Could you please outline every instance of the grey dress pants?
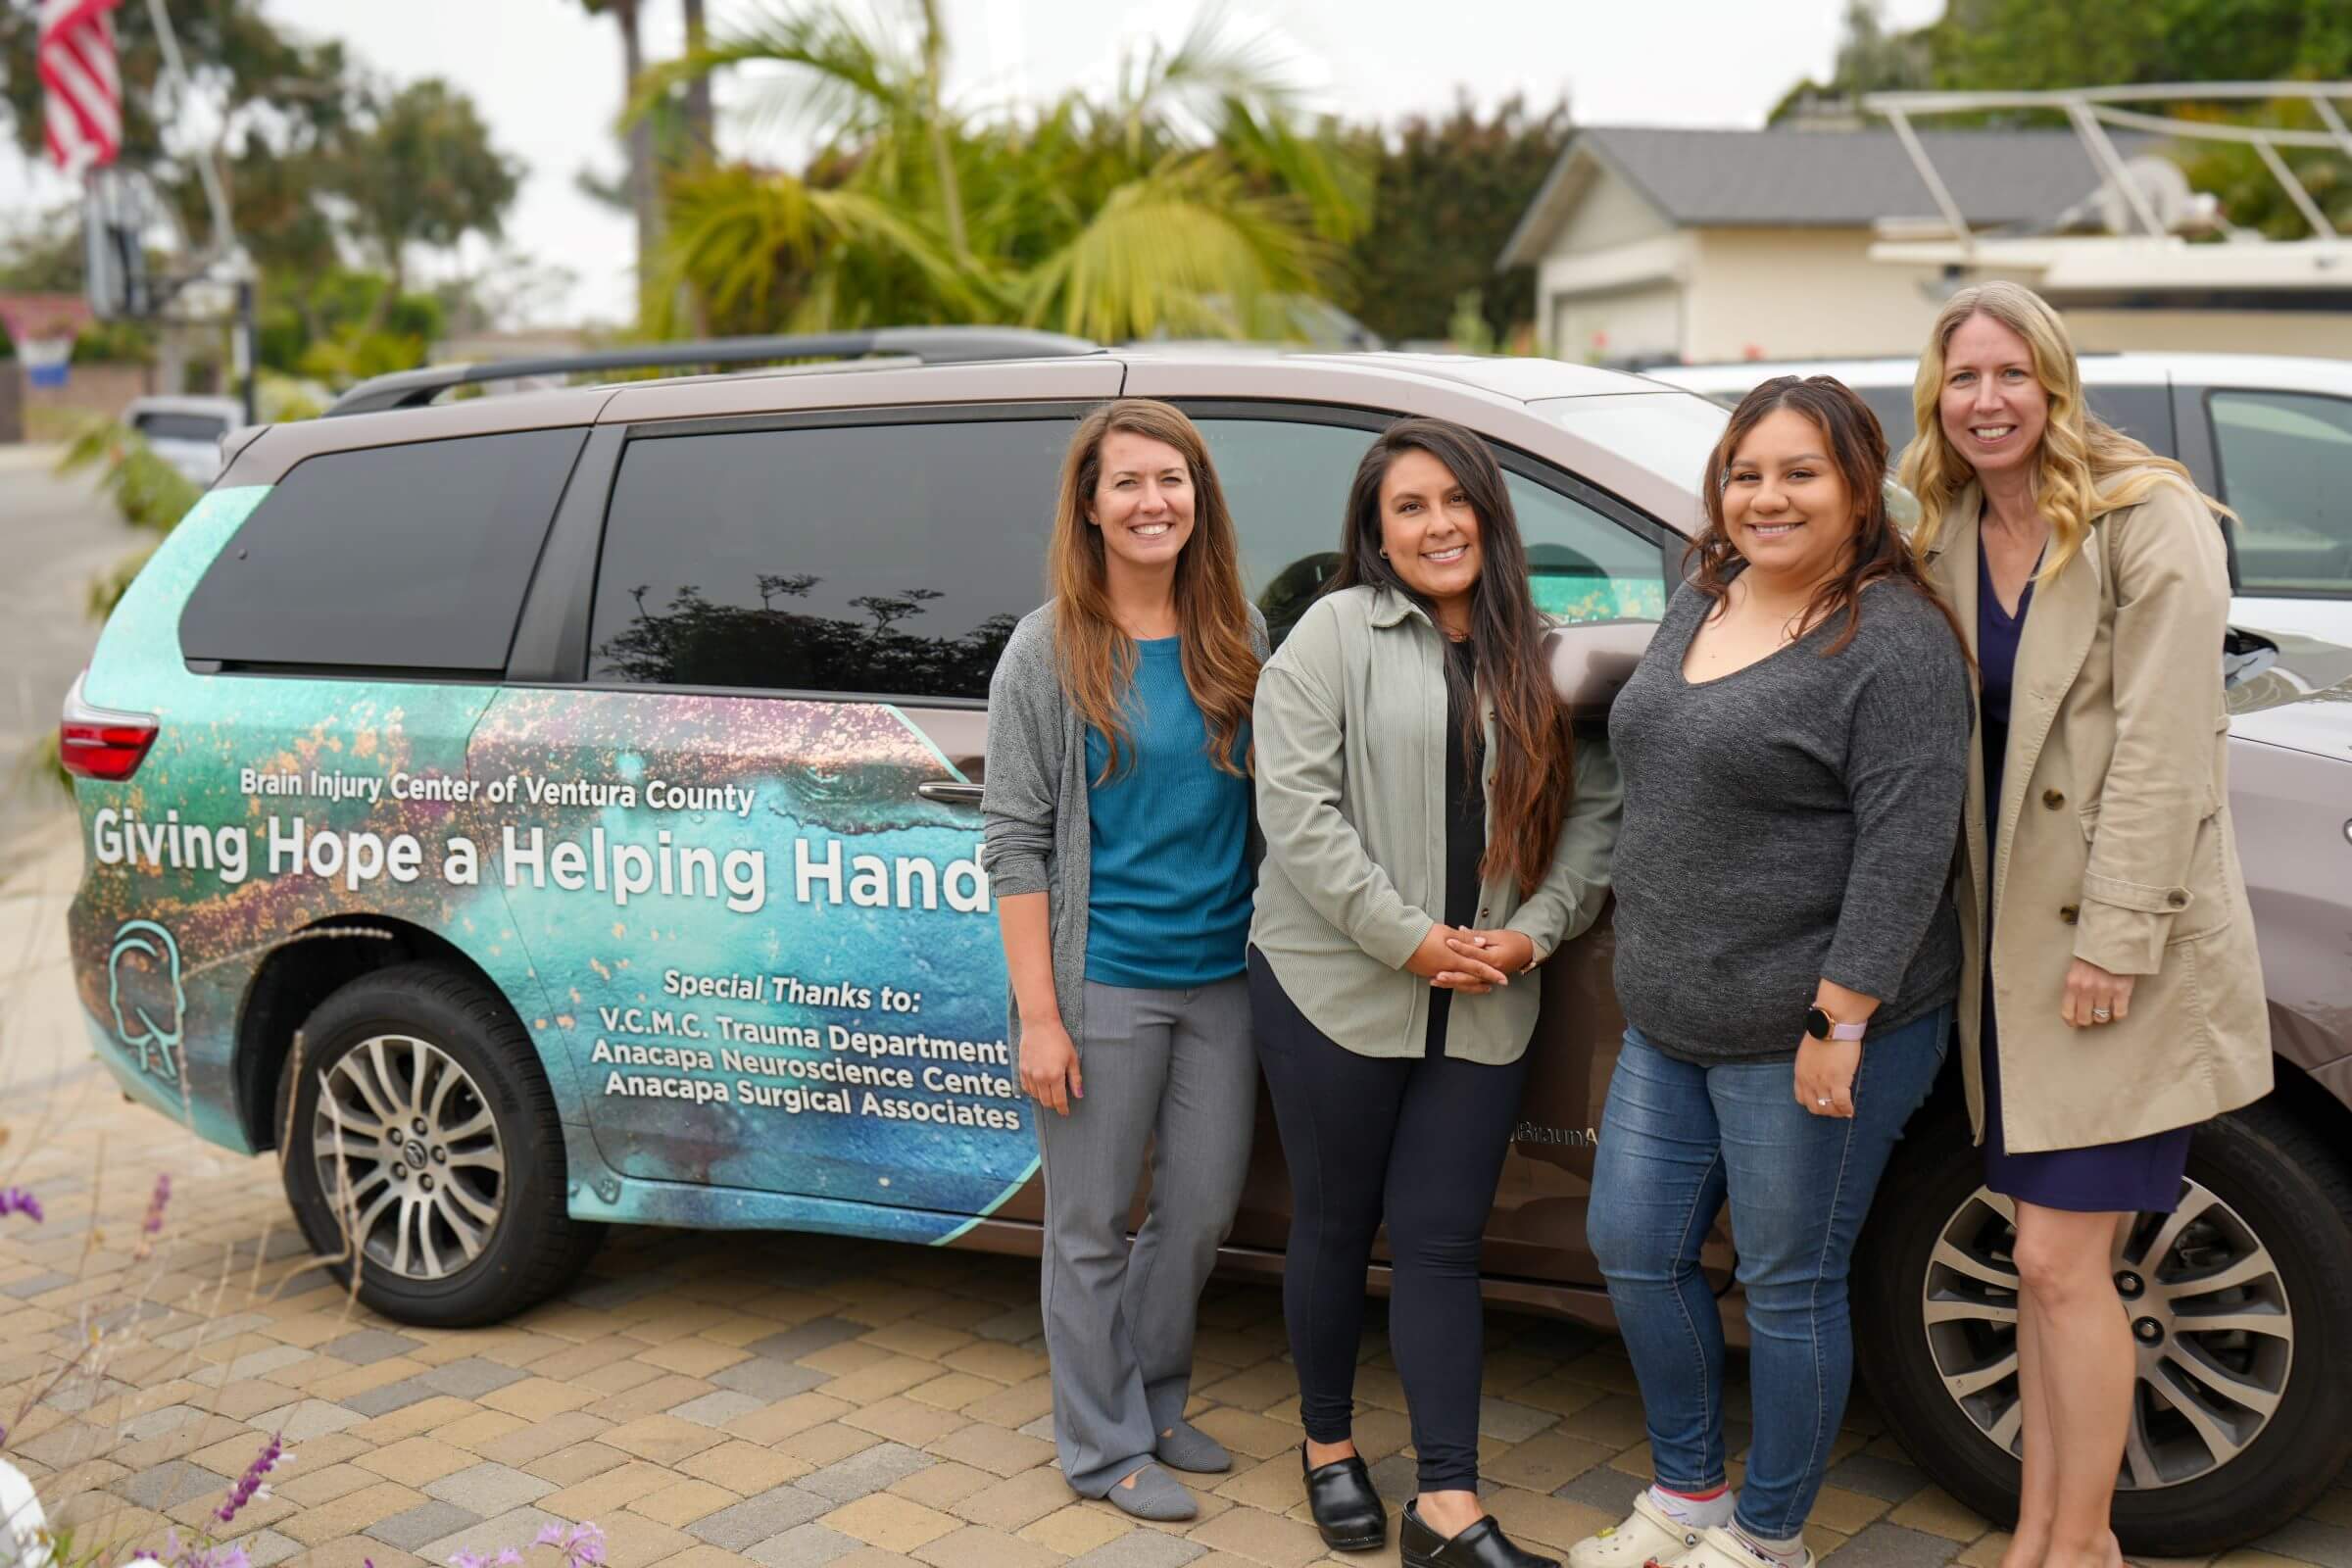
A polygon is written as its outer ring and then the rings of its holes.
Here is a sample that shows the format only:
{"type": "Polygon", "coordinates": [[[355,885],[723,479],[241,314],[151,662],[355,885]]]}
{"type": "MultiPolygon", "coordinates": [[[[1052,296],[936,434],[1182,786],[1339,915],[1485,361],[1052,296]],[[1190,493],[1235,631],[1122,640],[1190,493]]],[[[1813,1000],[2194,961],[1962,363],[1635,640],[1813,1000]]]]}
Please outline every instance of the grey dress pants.
{"type": "Polygon", "coordinates": [[[1189,1392],[1198,1301],[1240,1200],[1251,1146],[1258,1075],[1246,978],[1240,975],[1190,991],[1086,985],[1083,1039],[1077,1041],[1084,1093],[1066,1117],[1036,1107],[1046,1204],[1042,1298],[1060,1465],[1069,1486],[1082,1495],[1099,1497],[1152,1457],[1158,1434],[1181,1418],[1189,1392]],[[1124,1229],[1149,1142],[1152,1147],[1150,1210],[1131,1247],[1124,1229]]]}

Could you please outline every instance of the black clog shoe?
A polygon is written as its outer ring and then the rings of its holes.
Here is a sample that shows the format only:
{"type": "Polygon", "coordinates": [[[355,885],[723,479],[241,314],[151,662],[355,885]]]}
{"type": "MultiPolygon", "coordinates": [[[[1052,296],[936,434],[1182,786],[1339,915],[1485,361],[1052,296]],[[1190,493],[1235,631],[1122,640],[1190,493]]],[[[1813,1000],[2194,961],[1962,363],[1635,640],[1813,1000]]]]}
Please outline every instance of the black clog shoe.
{"type": "Polygon", "coordinates": [[[1303,1443],[1300,1449],[1305,1488],[1315,1525],[1327,1545],[1338,1551],[1364,1551],[1378,1549],[1386,1543],[1386,1511],[1361,1455],[1352,1455],[1318,1467],[1309,1464],[1303,1443]]]}
{"type": "Polygon", "coordinates": [[[1404,1568],[1561,1568],[1558,1559],[1530,1552],[1510,1542],[1494,1516],[1486,1515],[1451,1539],[1441,1537],[1421,1520],[1414,1504],[1408,1502],[1401,1515],[1399,1531],[1400,1557],[1404,1568]]]}

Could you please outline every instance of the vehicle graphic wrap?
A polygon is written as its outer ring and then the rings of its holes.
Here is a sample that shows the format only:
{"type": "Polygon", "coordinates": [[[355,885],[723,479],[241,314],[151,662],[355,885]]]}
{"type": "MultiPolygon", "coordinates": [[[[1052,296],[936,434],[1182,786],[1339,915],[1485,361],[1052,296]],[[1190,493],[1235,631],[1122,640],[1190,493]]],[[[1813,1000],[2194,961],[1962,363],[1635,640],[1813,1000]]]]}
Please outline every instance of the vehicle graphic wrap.
{"type": "Polygon", "coordinates": [[[485,972],[529,1029],[567,1125],[575,1210],[604,1218],[696,1224],[785,1224],[922,1241],[947,1241],[995,1208],[1035,1171],[1035,1143],[1004,1032],[1004,975],[973,811],[917,798],[919,782],[956,776],[920,731],[889,705],[449,684],[194,675],[177,645],[176,608],[268,490],[256,487],[209,494],[157,552],[109,624],[83,688],[91,703],[156,714],[159,736],[130,781],[77,781],[88,871],[71,916],[78,984],[96,1050],[129,1092],[216,1142],[250,1151],[277,1075],[237,1072],[238,1016],[265,963],[310,959],[289,943],[376,941],[407,926],[449,942],[485,972]]]}

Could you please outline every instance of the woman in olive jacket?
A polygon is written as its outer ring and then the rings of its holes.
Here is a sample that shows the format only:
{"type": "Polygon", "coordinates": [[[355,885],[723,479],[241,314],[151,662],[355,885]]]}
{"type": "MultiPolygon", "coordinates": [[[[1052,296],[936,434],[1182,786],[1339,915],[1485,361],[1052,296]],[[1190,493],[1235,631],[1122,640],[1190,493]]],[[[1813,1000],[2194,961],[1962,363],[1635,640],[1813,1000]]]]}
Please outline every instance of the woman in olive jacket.
{"type": "Polygon", "coordinates": [[[1351,1439],[1352,1391],[1371,1244],[1385,1217],[1395,1264],[1389,1332],[1418,1452],[1419,1490],[1399,1528],[1403,1563],[1516,1568],[1551,1562],[1515,1547],[1477,1503],[1480,1349],[1479,1252],[1523,1090],[1541,989],[1529,970],[1590,925],[1603,901],[1621,791],[1602,737],[1575,738],[1554,689],[1509,495],[1494,457],[1471,431],[1417,417],[1390,426],[1363,460],[1348,497],[1340,572],[1261,672],[1254,710],[1257,807],[1266,843],[1251,932],[1250,973],[1255,1031],[1294,1184],[1294,1217],[1285,1271],[1285,1311],[1301,1392],[1302,1458],[1316,1524],[1335,1549],[1373,1549],[1385,1540],[1385,1513],[1351,1439]]]}
{"type": "Polygon", "coordinates": [[[2226,717],[2220,662],[2230,592],[2222,531],[2183,469],[2096,418],[2084,408],[2078,361],[2054,311],[2022,285],[1994,282],[1960,291],[1941,313],[1922,360],[1914,395],[1919,432],[1901,468],[1923,511],[1914,541],[1971,641],[1982,681],[1957,886],[1963,932],[1960,1032],[1968,1104],[1985,1153],[1987,1186],[2015,1200],[2024,1474],[2020,1517],[2001,1568],[2105,1568],[2121,1559],[2107,1521],[2130,1421],[2135,1356],[2114,1279],[2119,1232],[2133,1211],[2169,1212],[2178,1200],[2193,1125],[2256,1100],[2271,1088],[2271,1055],[2259,959],[2233,840],[2226,780],[2226,717]]]}

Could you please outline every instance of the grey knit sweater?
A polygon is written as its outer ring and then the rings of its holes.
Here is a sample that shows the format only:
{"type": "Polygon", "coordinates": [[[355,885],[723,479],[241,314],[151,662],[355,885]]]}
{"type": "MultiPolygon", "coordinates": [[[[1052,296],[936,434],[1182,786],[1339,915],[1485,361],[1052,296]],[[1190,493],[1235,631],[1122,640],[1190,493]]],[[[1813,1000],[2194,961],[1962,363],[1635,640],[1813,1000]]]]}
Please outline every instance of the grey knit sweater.
{"type": "Polygon", "coordinates": [[[1881,1000],[1870,1028],[1880,1034],[1953,999],[1960,956],[1956,912],[1945,894],[1962,813],[1973,705],[1963,651],[1939,610],[1906,585],[1885,581],[1863,590],[1859,632],[1838,655],[1822,657],[1844,623],[1841,615],[1775,654],[1721,678],[1693,685],[1683,677],[1683,659],[1711,602],[1685,585],[1611,711],[1610,733],[1625,781],[1624,817],[1615,859],[1617,992],[1628,1020],[1665,1054],[1696,1063],[1793,1056],[1820,978],[1881,1000]]]}
{"type": "MultiPolygon", "coordinates": [[[[1047,892],[1056,1002],[1064,1028],[1082,1042],[1092,850],[1083,718],[1063,694],[1054,646],[1053,604],[1023,616],[1005,646],[991,681],[983,803],[984,829],[981,858],[994,898],[1047,892]]],[[[1264,618],[1250,608],[1251,643],[1262,661],[1268,652],[1264,618]]],[[[1008,1039],[1017,1053],[1020,1024],[1017,1005],[1007,991],[1008,1039]]]]}

